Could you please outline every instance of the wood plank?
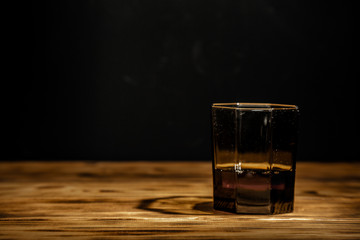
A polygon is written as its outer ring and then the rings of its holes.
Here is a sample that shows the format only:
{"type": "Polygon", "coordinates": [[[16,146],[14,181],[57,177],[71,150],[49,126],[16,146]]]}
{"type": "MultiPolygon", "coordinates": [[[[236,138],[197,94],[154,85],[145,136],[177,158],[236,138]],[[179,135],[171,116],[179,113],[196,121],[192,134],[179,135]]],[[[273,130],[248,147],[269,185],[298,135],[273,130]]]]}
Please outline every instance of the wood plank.
{"type": "Polygon", "coordinates": [[[298,163],[296,178],[295,209],[293,213],[277,215],[241,215],[212,210],[212,179],[210,162],[145,162],[14,162],[0,163],[0,239],[61,239],[68,237],[75,239],[227,239],[344,239],[360,239],[360,163],[298,163]]]}

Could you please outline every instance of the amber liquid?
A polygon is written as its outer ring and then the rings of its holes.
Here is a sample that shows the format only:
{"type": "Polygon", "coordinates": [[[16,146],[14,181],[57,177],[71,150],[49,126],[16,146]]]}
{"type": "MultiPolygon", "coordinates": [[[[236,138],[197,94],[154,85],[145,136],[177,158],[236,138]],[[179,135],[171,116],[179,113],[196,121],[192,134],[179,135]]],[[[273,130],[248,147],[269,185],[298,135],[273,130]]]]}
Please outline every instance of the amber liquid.
{"type": "Polygon", "coordinates": [[[238,171],[226,169],[214,169],[214,208],[218,210],[230,211],[239,213],[262,214],[266,214],[285,213],[293,211],[294,193],[294,187],[295,171],[277,171],[255,170],[244,170],[238,171]]]}

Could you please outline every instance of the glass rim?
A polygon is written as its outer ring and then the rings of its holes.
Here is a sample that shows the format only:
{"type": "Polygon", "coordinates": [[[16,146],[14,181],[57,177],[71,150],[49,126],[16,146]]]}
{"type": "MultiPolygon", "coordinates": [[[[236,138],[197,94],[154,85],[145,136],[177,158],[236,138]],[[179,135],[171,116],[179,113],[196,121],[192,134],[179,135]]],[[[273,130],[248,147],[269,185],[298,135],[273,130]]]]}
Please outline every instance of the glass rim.
{"type": "Polygon", "coordinates": [[[231,103],[212,103],[212,108],[236,109],[243,110],[254,111],[265,110],[269,111],[276,110],[298,110],[298,106],[294,105],[287,104],[267,103],[250,103],[238,102],[235,102],[231,103]]]}

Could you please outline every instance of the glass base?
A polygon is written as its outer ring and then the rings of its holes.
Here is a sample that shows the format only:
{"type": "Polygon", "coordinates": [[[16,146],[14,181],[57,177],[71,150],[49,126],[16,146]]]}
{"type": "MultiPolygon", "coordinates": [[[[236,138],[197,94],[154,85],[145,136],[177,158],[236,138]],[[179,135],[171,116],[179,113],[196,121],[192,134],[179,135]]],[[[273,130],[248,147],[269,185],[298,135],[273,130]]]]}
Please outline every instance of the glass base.
{"type": "Polygon", "coordinates": [[[216,169],[214,173],[214,208],[218,210],[246,214],[274,214],[289,213],[293,211],[294,201],[294,187],[295,171],[274,171],[252,170],[245,170],[238,172],[231,170],[216,169]]]}

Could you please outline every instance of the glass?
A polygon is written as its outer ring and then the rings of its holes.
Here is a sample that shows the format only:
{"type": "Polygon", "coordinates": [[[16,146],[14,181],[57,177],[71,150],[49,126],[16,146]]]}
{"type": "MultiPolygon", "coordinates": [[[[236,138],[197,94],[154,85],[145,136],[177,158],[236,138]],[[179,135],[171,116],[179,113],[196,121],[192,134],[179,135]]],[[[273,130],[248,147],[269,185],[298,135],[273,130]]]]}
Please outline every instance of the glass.
{"type": "Polygon", "coordinates": [[[213,148],[213,180],[214,208],[218,210],[250,214],[275,214],[292,212],[294,204],[294,189],[296,164],[295,159],[297,144],[298,120],[299,111],[297,106],[293,105],[258,103],[214,103],[212,107],[213,148]]]}

